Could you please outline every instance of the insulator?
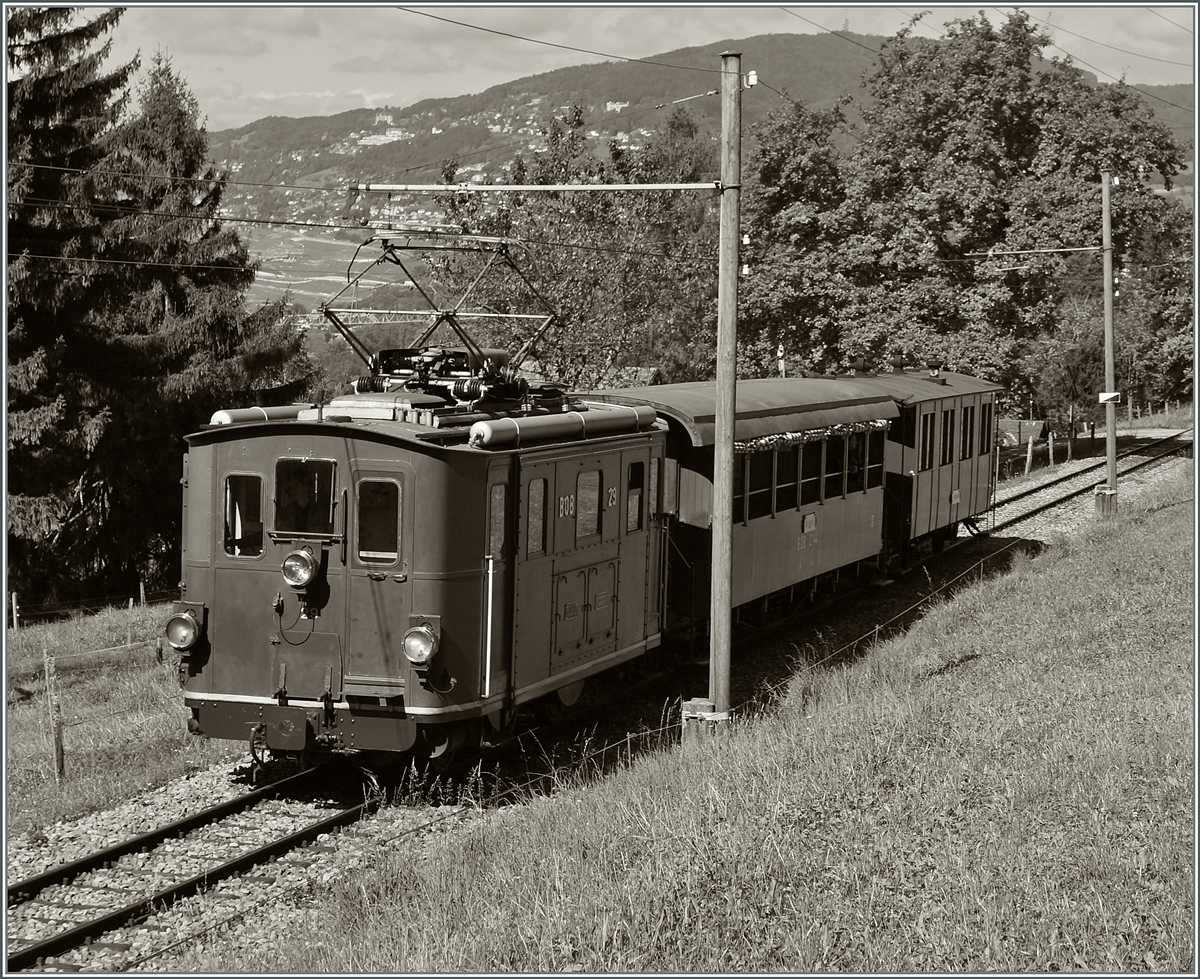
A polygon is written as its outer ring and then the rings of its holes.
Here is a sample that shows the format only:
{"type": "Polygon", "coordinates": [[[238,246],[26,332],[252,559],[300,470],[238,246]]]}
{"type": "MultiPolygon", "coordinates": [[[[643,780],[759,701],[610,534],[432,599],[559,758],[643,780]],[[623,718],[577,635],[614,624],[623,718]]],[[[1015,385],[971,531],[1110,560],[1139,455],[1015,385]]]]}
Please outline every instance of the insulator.
{"type": "Polygon", "coordinates": [[[484,391],[484,381],[480,378],[460,378],[455,380],[452,390],[453,396],[460,401],[469,401],[476,400],[481,397],[484,391]]]}
{"type": "Polygon", "coordinates": [[[355,393],[364,393],[368,392],[381,393],[386,391],[389,379],[382,375],[363,375],[353,380],[353,389],[355,393]]]}

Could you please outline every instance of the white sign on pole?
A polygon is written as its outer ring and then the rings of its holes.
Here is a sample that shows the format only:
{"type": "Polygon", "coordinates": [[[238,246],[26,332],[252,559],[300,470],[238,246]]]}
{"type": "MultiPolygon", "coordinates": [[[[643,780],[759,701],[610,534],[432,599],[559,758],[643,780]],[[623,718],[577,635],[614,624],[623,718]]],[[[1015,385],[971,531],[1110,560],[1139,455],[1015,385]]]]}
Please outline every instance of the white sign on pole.
{"type": "Polygon", "coordinates": [[[1099,397],[1099,403],[1104,404],[1110,403],[1119,404],[1121,399],[1119,390],[1112,392],[1100,392],[1099,397]]]}

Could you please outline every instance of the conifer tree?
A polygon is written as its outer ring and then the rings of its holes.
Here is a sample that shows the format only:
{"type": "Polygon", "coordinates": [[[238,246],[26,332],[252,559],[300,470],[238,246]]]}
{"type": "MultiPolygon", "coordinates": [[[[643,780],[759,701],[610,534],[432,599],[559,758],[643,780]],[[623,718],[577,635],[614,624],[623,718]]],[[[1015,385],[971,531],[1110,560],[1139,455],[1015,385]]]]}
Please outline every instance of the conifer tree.
{"type": "Polygon", "coordinates": [[[72,8],[12,7],[7,10],[8,230],[7,278],[8,348],[7,411],[9,576],[12,584],[46,579],[67,570],[39,567],[47,545],[78,535],[104,505],[86,468],[107,424],[109,409],[89,398],[88,342],[95,328],[92,291],[110,270],[95,260],[105,225],[116,217],[96,185],[93,171],[105,153],[101,140],[125,107],[127,81],[137,65],[137,59],[106,73],[100,70],[111,42],[98,43],[115,28],[124,11],[119,7],[85,20],[72,8]]]}
{"type": "MultiPolygon", "coordinates": [[[[208,161],[208,140],[198,104],[167,58],[156,55],[138,89],[135,111],[114,90],[103,116],[92,110],[93,126],[80,128],[79,151],[54,163],[26,168],[46,178],[49,189],[12,198],[34,230],[24,236],[32,242],[43,225],[52,226],[62,239],[57,249],[27,246],[16,273],[26,290],[10,293],[10,388],[9,574],[14,583],[33,595],[64,597],[83,587],[93,594],[127,594],[141,578],[151,587],[171,587],[178,579],[181,436],[230,403],[269,403],[290,400],[305,386],[308,369],[281,303],[248,313],[242,299],[256,269],[239,235],[223,226],[218,213],[225,182],[208,161]]],[[[21,118],[30,145],[54,145],[67,137],[57,131],[78,104],[62,84],[46,86],[46,106],[21,118]],[[69,102],[52,108],[62,94],[69,102]]],[[[75,21],[50,18],[32,28],[45,43],[72,50],[48,34],[75,21]]],[[[76,58],[95,76],[99,60],[76,58]]],[[[129,71],[107,78],[123,86],[129,71]]],[[[10,13],[10,63],[23,53],[13,51],[10,13]]],[[[30,58],[30,76],[45,62],[30,58]]]]}

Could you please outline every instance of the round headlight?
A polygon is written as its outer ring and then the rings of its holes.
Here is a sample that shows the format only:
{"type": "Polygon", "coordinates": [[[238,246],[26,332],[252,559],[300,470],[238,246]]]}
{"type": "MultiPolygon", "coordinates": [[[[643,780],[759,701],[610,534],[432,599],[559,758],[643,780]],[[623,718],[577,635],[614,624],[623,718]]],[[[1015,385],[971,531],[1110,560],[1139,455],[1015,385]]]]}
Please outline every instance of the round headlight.
{"type": "Polygon", "coordinates": [[[318,565],[314,555],[307,551],[297,550],[288,554],[283,561],[281,571],[286,582],[292,587],[299,588],[307,586],[314,578],[318,569],[318,565]]]}
{"type": "Polygon", "coordinates": [[[429,663],[437,649],[437,639],[428,626],[422,625],[408,630],[404,637],[403,650],[406,657],[412,663],[417,666],[422,666],[429,663]]]}
{"type": "Polygon", "coordinates": [[[186,651],[194,645],[200,636],[200,626],[193,614],[186,610],[172,615],[166,626],[166,636],[170,645],[177,650],[186,651]]]}

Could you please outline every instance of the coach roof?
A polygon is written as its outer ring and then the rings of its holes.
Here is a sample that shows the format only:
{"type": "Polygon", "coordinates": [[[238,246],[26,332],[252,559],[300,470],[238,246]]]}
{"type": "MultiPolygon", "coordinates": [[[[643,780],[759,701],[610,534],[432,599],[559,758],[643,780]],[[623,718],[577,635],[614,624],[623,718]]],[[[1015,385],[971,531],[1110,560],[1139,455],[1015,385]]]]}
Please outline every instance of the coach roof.
{"type": "MultiPolygon", "coordinates": [[[[894,418],[900,413],[890,392],[861,388],[855,379],[829,378],[776,378],[768,379],[738,380],[736,388],[734,439],[741,441],[782,433],[800,431],[856,422],[894,418]]],[[[710,445],[715,441],[716,382],[707,381],[590,392],[585,399],[632,405],[648,405],[684,429],[695,446],[710,445]]]]}

